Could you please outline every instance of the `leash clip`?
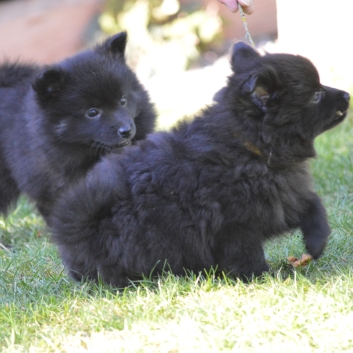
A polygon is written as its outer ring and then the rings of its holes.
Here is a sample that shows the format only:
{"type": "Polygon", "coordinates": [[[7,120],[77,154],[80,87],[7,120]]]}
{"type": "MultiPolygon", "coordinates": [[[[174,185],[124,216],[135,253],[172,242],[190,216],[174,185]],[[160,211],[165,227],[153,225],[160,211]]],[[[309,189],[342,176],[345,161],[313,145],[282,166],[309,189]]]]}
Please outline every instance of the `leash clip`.
{"type": "Polygon", "coordinates": [[[238,5],[240,13],[243,23],[245,31],[245,38],[249,41],[251,45],[255,48],[255,44],[252,38],[248,29],[247,20],[242,7],[238,2],[238,5]]]}

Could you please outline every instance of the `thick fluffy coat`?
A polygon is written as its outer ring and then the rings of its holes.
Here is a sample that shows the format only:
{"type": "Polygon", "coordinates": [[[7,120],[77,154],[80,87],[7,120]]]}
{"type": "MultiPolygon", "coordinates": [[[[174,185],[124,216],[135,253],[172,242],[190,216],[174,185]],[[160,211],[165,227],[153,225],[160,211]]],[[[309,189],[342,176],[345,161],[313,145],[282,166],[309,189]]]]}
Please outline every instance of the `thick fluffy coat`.
{"type": "Polygon", "coordinates": [[[315,259],[322,254],[330,232],[325,210],[319,197],[313,190],[307,159],[316,156],[313,143],[316,136],[342,121],[348,108],[349,95],[345,92],[321,85],[315,67],[304,57],[282,54],[269,54],[262,56],[244,43],[234,45],[232,57],[233,72],[226,87],[216,95],[217,102],[192,121],[182,123],[171,131],[152,134],[137,146],[126,149],[124,155],[110,155],[95,166],[85,179],[63,195],[56,207],[52,221],[53,240],[58,244],[64,264],[73,278],[79,280],[84,277],[95,280],[100,275],[104,281],[117,286],[124,286],[142,274],[159,273],[164,269],[170,269],[181,276],[188,269],[196,272],[213,267],[240,277],[248,277],[261,274],[269,269],[264,256],[263,245],[266,240],[297,228],[301,229],[307,250],[315,259]]]}
{"type": "Polygon", "coordinates": [[[54,65],[46,67],[16,63],[6,63],[0,66],[0,212],[5,213],[11,203],[16,201],[20,193],[25,193],[35,202],[40,212],[47,218],[60,192],[83,176],[102,156],[112,151],[117,152],[123,147],[143,138],[154,129],[155,113],[147,93],[125,62],[124,55],[126,43],[126,33],[122,32],[108,39],[93,50],[85,51],[54,65]]]}

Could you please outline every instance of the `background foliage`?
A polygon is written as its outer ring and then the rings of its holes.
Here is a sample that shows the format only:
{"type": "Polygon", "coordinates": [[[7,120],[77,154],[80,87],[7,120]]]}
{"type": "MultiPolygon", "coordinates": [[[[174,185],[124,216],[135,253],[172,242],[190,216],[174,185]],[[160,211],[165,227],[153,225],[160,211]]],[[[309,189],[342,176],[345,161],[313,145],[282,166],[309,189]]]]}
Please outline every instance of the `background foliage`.
{"type": "Polygon", "coordinates": [[[222,21],[213,7],[209,5],[205,10],[201,8],[200,1],[189,1],[181,3],[177,0],[108,0],[106,7],[99,20],[100,26],[104,33],[112,34],[124,30],[128,31],[129,36],[128,45],[128,56],[130,64],[140,77],[148,77],[171,70],[176,71],[183,71],[197,62],[201,55],[207,53],[206,57],[211,61],[217,57],[216,52],[220,50],[222,34],[221,29],[222,21]]]}

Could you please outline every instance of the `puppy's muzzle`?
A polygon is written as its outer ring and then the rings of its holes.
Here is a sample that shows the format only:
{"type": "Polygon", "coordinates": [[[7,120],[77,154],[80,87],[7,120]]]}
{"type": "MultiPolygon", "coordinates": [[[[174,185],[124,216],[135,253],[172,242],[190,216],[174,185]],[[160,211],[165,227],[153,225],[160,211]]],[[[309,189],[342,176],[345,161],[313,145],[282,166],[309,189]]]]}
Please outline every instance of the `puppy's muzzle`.
{"type": "Polygon", "coordinates": [[[342,90],[342,97],[339,102],[339,108],[336,110],[335,115],[335,119],[340,120],[344,119],[347,114],[349,106],[350,98],[350,96],[348,92],[343,92],[342,90]],[[342,107],[340,106],[341,104],[342,106],[342,107]]]}

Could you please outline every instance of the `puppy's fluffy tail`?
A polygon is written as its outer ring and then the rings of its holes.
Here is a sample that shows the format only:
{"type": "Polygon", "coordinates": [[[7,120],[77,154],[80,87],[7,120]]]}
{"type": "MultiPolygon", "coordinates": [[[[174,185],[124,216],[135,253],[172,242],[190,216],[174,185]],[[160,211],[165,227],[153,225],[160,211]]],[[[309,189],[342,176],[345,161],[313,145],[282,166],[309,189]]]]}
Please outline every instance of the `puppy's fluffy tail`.
{"type": "Polygon", "coordinates": [[[71,276],[76,280],[80,280],[85,277],[93,280],[97,280],[97,273],[100,266],[104,266],[105,261],[110,261],[109,256],[117,242],[117,235],[113,233],[116,232],[111,225],[111,210],[116,194],[114,191],[115,186],[119,188],[119,181],[115,182],[117,178],[105,173],[103,169],[97,171],[93,171],[86,178],[63,194],[56,205],[50,220],[50,225],[54,242],[58,245],[62,259],[71,276]]]}

